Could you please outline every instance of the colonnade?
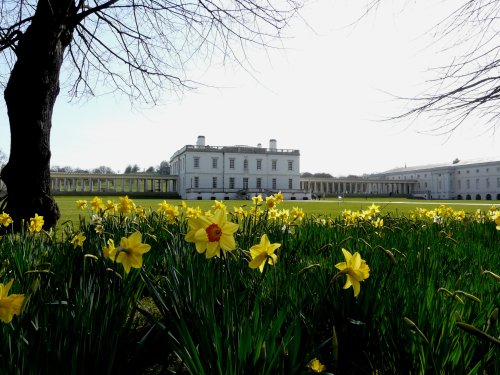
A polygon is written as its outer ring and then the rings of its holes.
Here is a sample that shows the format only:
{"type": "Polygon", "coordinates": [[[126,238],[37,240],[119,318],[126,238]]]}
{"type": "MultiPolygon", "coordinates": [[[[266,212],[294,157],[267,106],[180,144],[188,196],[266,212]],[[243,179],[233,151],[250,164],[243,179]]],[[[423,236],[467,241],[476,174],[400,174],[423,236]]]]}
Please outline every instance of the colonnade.
{"type": "Polygon", "coordinates": [[[51,172],[51,194],[58,195],[75,193],[80,194],[102,195],[113,194],[135,194],[139,193],[150,194],[176,193],[177,189],[177,176],[150,174],[96,174],[74,173],[57,173],[51,172]]]}
{"type": "Polygon", "coordinates": [[[406,180],[368,179],[318,178],[310,177],[301,177],[300,184],[300,189],[311,192],[312,194],[329,196],[342,195],[409,195],[413,193],[417,182],[416,180],[406,180]]]}
{"type": "MultiPolygon", "coordinates": [[[[51,172],[51,193],[57,195],[70,194],[91,194],[102,195],[143,193],[150,194],[177,193],[177,187],[178,176],[174,175],[140,174],[96,174],[51,172]]],[[[409,195],[414,193],[417,181],[410,180],[368,179],[300,177],[300,190],[323,196],[352,195],[409,195]]],[[[0,179],[0,191],[6,188],[0,179]]]]}

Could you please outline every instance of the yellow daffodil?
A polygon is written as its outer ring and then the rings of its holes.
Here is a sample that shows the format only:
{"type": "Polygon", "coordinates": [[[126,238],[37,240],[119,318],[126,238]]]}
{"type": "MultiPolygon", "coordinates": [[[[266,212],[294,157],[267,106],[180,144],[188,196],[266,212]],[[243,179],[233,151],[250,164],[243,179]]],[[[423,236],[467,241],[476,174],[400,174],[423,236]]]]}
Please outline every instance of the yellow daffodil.
{"type": "Polygon", "coordinates": [[[104,206],[106,213],[110,214],[114,214],[118,209],[118,204],[115,202],[111,200],[107,200],[106,204],[104,206]]]}
{"type": "Polygon", "coordinates": [[[142,258],[143,254],[150,251],[151,246],[147,244],[142,243],[142,235],[140,232],[136,231],[128,237],[122,237],[119,248],[115,248],[113,240],[108,240],[108,247],[103,249],[104,256],[108,255],[110,259],[122,264],[126,273],[128,274],[131,268],[141,268],[143,263],[142,258]]]}
{"type": "Polygon", "coordinates": [[[100,211],[100,210],[104,209],[104,205],[101,198],[100,198],[96,196],[90,201],[90,205],[93,211],[96,212],[100,211]]]}
{"type": "Polygon", "coordinates": [[[76,201],[77,209],[79,209],[83,210],[87,208],[87,201],[85,200],[78,200],[76,201]]]}
{"type": "Polygon", "coordinates": [[[227,214],[225,210],[216,210],[212,217],[202,216],[196,218],[191,218],[188,220],[189,230],[185,237],[185,241],[195,243],[196,249],[200,254],[205,252],[206,258],[211,258],[215,256],[220,256],[221,249],[225,253],[234,250],[236,246],[234,234],[238,229],[238,224],[227,221],[227,214]]]}
{"type": "Polygon", "coordinates": [[[260,204],[263,200],[261,195],[256,196],[252,197],[253,204],[256,205],[260,204]]]}
{"type": "Polygon", "coordinates": [[[278,216],[278,210],[274,208],[272,208],[268,210],[268,218],[272,220],[277,220],[278,216]]]}
{"type": "Polygon", "coordinates": [[[266,197],[266,204],[267,208],[274,208],[276,204],[276,199],[273,195],[266,197]]]}
{"type": "Polygon", "coordinates": [[[74,248],[79,247],[83,247],[83,244],[86,238],[82,233],[79,233],[75,235],[71,241],[72,245],[73,243],[74,248]]]}
{"type": "Polygon", "coordinates": [[[0,214],[0,224],[4,226],[4,227],[8,227],[13,221],[9,214],[2,212],[2,214],[0,214]]]}
{"type": "Polygon", "coordinates": [[[172,223],[176,221],[175,220],[179,215],[179,210],[177,206],[174,206],[168,203],[164,200],[163,202],[159,204],[158,212],[164,214],[168,221],[168,222],[172,223]]]}
{"type": "Polygon", "coordinates": [[[250,249],[250,255],[252,259],[249,263],[249,267],[253,269],[259,268],[261,272],[263,272],[265,264],[275,265],[277,261],[277,255],[273,253],[279,248],[282,244],[276,243],[271,244],[266,234],[263,234],[261,238],[260,244],[252,246],[250,249]]]}
{"type": "Polygon", "coordinates": [[[225,204],[221,201],[215,200],[214,206],[213,204],[212,207],[214,210],[226,210],[226,208],[225,204]]]}
{"type": "Polygon", "coordinates": [[[7,295],[12,285],[14,280],[13,279],[5,285],[0,282],[0,321],[6,323],[10,323],[12,320],[14,315],[19,315],[25,298],[24,294],[15,294],[7,295]]]}
{"type": "Polygon", "coordinates": [[[384,222],[383,219],[379,218],[375,219],[377,220],[372,221],[372,225],[376,228],[382,228],[384,226],[384,222]]]}
{"type": "Polygon", "coordinates": [[[309,362],[308,366],[311,371],[316,373],[320,373],[326,371],[326,366],[325,366],[316,358],[315,358],[309,362]]]}
{"type": "Polygon", "coordinates": [[[202,211],[200,207],[192,208],[194,207],[187,207],[186,212],[186,216],[189,218],[197,218],[201,216],[202,215],[202,211]]]}
{"type": "Polygon", "coordinates": [[[279,203],[280,203],[284,201],[284,197],[282,193],[281,192],[281,191],[276,194],[275,193],[275,198],[278,204],[279,203]]]}
{"type": "Polygon", "coordinates": [[[108,246],[103,248],[103,257],[107,259],[111,257],[112,254],[113,258],[115,257],[116,253],[116,249],[114,243],[115,242],[111,239],[108,239],[107,244],[108,246]]]}
{"type": "Polygon", "coordinates": [[[119,199],[118,210],[122,213],[127,214],[132,212],[135,208],[135,203],[127,196],[123,197],[120,197],[119,199]]]}
{"type": "Polygon", "coordinates": [[[293,207],[291,212],[291,216],[292,216],[294,220],[302,221],[304,219],[305,215],[305,214],[301,208],[297,207],[293,207]]]}
{"type": "Polygon", "coordinates": [[[29,230],[31,234],[32,233],[40,232],[42,229],[44,222],[43,216],[39,216],[38,214],[34,214],[36,215],[32,218],[30,218],[29,230]]]}
{"type": "Polygon", "coordinates": [[[343,288],[346,289],[352,286],[354,291],[354,296],[358,295],[360,291],[360,282],[368,278],[370,270],[369,267],[364,260],[363,260],[358,252],[352,254],[348,251],[346,249],[342,248],[343,253],[346,261],[336,264],[335,267],[341,271],[339,274],[347,274],[347,279],[346,283],[343,288]]]}

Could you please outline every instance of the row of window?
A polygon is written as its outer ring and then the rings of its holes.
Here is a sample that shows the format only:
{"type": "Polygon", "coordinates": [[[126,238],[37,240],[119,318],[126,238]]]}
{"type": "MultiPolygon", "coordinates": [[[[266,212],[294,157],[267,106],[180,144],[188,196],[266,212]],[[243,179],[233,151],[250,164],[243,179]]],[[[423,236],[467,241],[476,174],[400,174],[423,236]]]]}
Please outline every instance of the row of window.
{"type": "MultiPolygon", "coordinates": [[[[487,189],[491,188],[490,178],[486,178],[485,181],[485,186],[487,189]]],[[[466,183],[465,189],[471,189],[471,183],[470,179],[466,179],[468,180],[465,180],[465,185],[466,183]]],[[[475,189],[478,190],[480,189],[480,180],[479,178],[475,180],[475,189]]],[[[460,190],[462,189],[462,182],[461,180],[457,180],[457,189],[460,190]]],[[[500,189],[500,177],[497,177],[496,182],[496,187],[500,189]]],[[[441,179],[438,182],[438,190],[442,190],[443,187],[441,179]]],[[[426,188],[428,187],[428,183],[424,181],[424,187],[426,188]]],[[[417,185],[419,189],[420,187],[420,183],[417,185]]]]}
{"type": "MultiPolygon", "coordinates": [[[[406,176],[398,176],[397,179],[399,179],[399,180],[403,177],[403,179],[406,179],[408,177],[406,176]]],[[[490,168],[485,168],[485,172],[489,174],[490,168]]],[[[420,179],[422,175],[418,174],[416,175],[416,179],[420,179]]],[[[500,173],[500,167],[496,167],[496,172],[499,173],[500,173]]],[[[459,170],[455,172],[458,174],[462,174],[460,173],[464,171],[459,170]]],[[[409,179],[414,179],[414,175],[410,175],[409,179]]],[[[465,170],[465,173],[468,174],[470,173],[470,170],[465,170]]],[[[478,173],[480,172],[480,169],[476,169],[475,172],[478,173]]],[[[443,173],[439,173],[437,177],[441,177],[443,173]]],[[[424,173],[423,178],[427,178],[427,174],[425,174],[424,173]]],[[[394,175],[391,179],[396,179],[396,175],[395,177],[394,175]]],[[[450,172],[450,176],[454,173],[450,172]]]]}
{"type": "MultiPolygon", "coordinates": [[[[229,177],[229,189],[237,189],[235,188],[249,189],[249,178],[245,176],[242,180],[242,186],[236,186],[236,177],[229,177]]],[[[193,178],[193,188],[200,188],[200,179],[198,175],[193,178]]],[[[218,188],[219,178],[216,176],[212,176],[212,188],[218,188]]],[[[262,182],[262,178],[255,178],[255,188],[260,189],[263,187],[262,182]]],[[[271,182],[271,189],[277,189],[277,179],[273,178],[271,182]]],[[[288,188],[293,190],[293,179],[288,179],[288,188]]]]}
{"type": "MultiPolygon", "coordinates": [[[[200,168],[200,157],[196,156],[193,159],[193,168],[200,168]]],[[[218,166],[219,157],[212,157],[212,168],[217,170],[218,166]]],[[[229,158],[229,169],[235,169],[236,158],[229,158]]],[[[262,170],[262,159],[256,159],[256,170],[262,170]]],[[[277,170],[278,160],[274,159],[271,162],[271,170],[277,170]]],[[[248,159],[243,159],[243,169],[247,171],[248,167],[249,162],[248,159]]],[[[288,165],[287,166],[289,171],[293,171],[293,160],[287,160],[288,165]]]]}

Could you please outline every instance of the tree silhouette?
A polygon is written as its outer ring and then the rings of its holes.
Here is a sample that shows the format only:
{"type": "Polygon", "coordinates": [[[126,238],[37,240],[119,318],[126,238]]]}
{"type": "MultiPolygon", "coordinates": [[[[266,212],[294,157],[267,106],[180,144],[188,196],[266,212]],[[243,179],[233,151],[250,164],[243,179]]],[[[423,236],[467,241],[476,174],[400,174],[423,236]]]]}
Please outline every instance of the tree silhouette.
{"type": "MultiPolygon", "coordinates": [[[[484,0],[462,0],[457,2],[448,2],[450,6],[449,13],[429,31],[434,41],[431,45],[441,52],[451,55],[449,63],[432,68],[432,73],[437,75],[427,82],[429,87],[418,95],[411,97],[398,96],[398,99],[407,101],[409,110],[389,117],[389,120],[404,119],[425,114],[438,122],[429,132],[436,134],[451,134],[468,119],[474,116],[474,121],[481,122],[485,125],[485,130],[496,130],[500,116],[500,65],[498,36],[500,1],[484,0]]],[[[385,0],[368,0],[364,12],[360,19],[376,10],[385,0]]],[[[409,2],[405,5],[412,10],[409,2]]]]}
{"type": "Polygon", "coordinates": [[[272,46],[290,19],[298,10],[300,0],[208,0],[188,1],[166,0],[3,0],[0,6],[0,52],[8,71],[1,76],[6,82],[4,94],[8,113],[11,137],[11,148],[8,162],[1,172],[1,177],[7,186],[7,204],[5,209],[13,217],[16,226],[36,213],[45,217],[45,228],[53,227],[61,214],[50,193],[50,137],[53,109],[62,83],[73,97],[93,96],[101,88],[128,95],[131,101],[154,103],[167,91],[176,91],[197,85],[186,77],[183,66],[200,54],[208,62],[216,58],[229,59],[245,65],[245,50],[251,45],[272,46]]]}

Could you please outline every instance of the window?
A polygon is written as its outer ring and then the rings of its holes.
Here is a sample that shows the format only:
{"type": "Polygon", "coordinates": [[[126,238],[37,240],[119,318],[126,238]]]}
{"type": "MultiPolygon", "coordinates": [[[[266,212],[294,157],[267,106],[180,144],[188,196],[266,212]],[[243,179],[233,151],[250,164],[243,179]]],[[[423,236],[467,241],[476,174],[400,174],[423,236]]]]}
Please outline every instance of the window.
{"type": "Polygon", "coordinates": [[[288,163],[288,170],[291,171],[293,170],[293,160],[289,160],[288,163]]]}
{"type": "Polygon", "coordinates": [[[230,158],[229,161],[229,167],[230,169],[234,169],[235,167],[235,160],[234,158],[230,158]]]}
{"type": "Polygon", "coordinates": [[[243,178],[243,189],[248,189],[248,178],[244,177],[246,178],[243,178]]]}
{"type": "Polygon", "coordinates": [[[277,180],[278,179],[274,178],[272,180],[272,188],[274,191],[277,187],[277,180]]]}
{"type": "Polygon", "coordinates": [[[500,188],[500,177],[497,177],[497,188],[500,188]]]}
{"type": "Polygon", "coordinates": [[[272,160],[272,170],[277,170],[277,160],[272,160]]]}
{"type": "Polygon", "coordinates": [[[479,173],[479,169],[476,169],[476,173],[479,173]]]}
{"type": "Polygon", "coordinates": [[[234,177],[230,177],[229,180],[229,187],[230,189],[234,189],[235,187],[235,179],[234,177]]]}
{"type": "Polygon", "coordinates": [[[257,189],[261,189],[262,185],[262,178],[257,178],[256,181],[256,187],[257,189]]]}
{"type": "Polygon", "coordinates": [[[244,170],[247,170],[248,168],[248,160],[246,159],[245,158],[243,166],[244,170]]]}
{"type": "Polygon", "coordinates": [[[466,188],[469,189],[470,189],[470,181],[468,178],[466,181],[466,188]]]}
{"type": "Polygon", "coordinates": [[[217,188],[217,177],[212,177],[212,188],[217,188]]]}
{"type": "Polygon", "coordinates": [[[199,178],[200,177],[196,176],[194,178],[194,188],[199,188],[199,178]]]}
{"type": "Polygon", "coordinates": [[[490,188],[490,182],[489,178],[486,178],[486,188],[490,188]]]}
{"type": "Polygon", "coordinates": [[[216,169],[218,164],[218,158],[214,157],[213,159],[212,157],[212,168],[216,169]]]}
{"type": "Polygon", "coordinates": [[[262,168],[262,159],[257,159],[256,169],[259,170],[263,169],[262,168]]]}
{"type": "Polygon", "coordinates": [[[195,168],[199,168],[200,166],[200,158],[198,157],[194,157],[193,161],[194,161],[193,167],[195,168]]]}
{"type": "Polygon", "coordinates": [[[293,179],[289,179],[288,182],[288,187],[289,189],[293,189],[293,179]]]}

